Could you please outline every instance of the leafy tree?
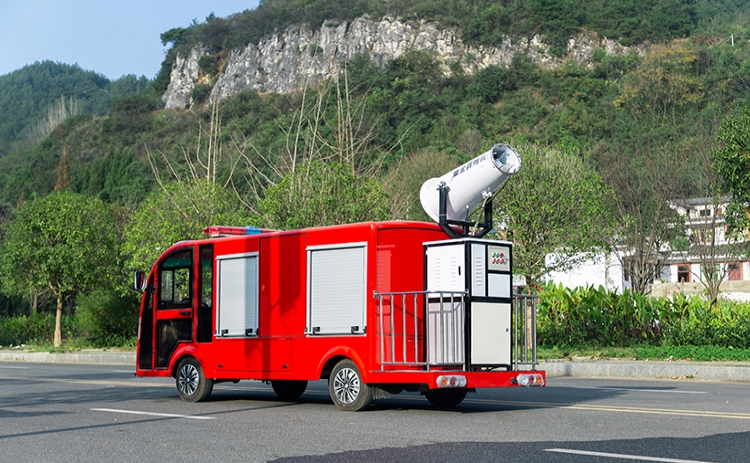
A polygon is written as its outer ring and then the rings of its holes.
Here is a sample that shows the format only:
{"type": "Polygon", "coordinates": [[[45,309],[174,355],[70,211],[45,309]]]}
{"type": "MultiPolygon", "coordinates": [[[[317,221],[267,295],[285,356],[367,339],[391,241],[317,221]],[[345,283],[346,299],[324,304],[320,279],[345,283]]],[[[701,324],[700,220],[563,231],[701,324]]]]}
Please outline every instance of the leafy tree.
{"type": "Polygon", "coordinates": [[[733,196],[733,200],[727,210],[727,218],[730,225],[735,231],[747,230],[750,226],[750,214],[747,210],[750,206],[750,104],[746,104],[738,115],[728,117],[721,126],[719,133],[719,139],[724,143],[723,147],[715,151],[713,158],[713,164],[728,186],[733,196]]]}
{"type": "Polygon", "coordinates": [[[163,46],[167,46],[170,42],[174,46],[178,46],[183,42],[186,29],[184,28],[173,28],[165,32],[160,35],[161,42],[163,46]]]}
{"type": "Polygon", "coordinates": [[[684,42],[668,45],[652,45],[641,65],[624,79],[620,95],[614,102],[616,106],[626,109],[645,126],[653,125],[657,122],[674,121],[677,112],[689,109],[703,98],[704,90],[701,76],[695,74],[695,65],[699,55],[684,42]]]}
{"type": "Polygon", "coordinates": [[[351,223],[373,220],[383,220],[389,218],[388,196],[375,179],[355,174],[349,164],[340,162],[325,162],[318,160],[310,160],[294,171],[286,174],[278,185],[268,188],[265,193],[265,197],[258,205],[262,222],[266,226],[279,229],[295,229],[318,226],[351,223]]]}
{"type": "Polygon", "coordinates": [[[534,145],[525,144],[520,146],[518,151],[522,159],[521,171],[509,179],[495,196],[495,220],[503,221],[507,228],[507,239],[514,241],[514,267],[517,273],[525,276],[528,289],[533,290],[535,284],[551,271],[564,271],[589,258],[592,253],[607,247],[615,223],[611,210],[612,193],[593,168],[586,163],[578,154],[534,145]]]}
{"type": "Polygon", "coordinates": [[[101,201],[64,190],[59,190],[45,197],[26,202],[15,212],[13,221],[7,226],[0,251],[0,266],[3,276],[2,290],[6,295],[26,294],[30,288],[49,289],[56,299],[56,316],[54,342],[55,347],[61,346],[61,319],[64,302],[72,293],[102,286],[110,287],[119,269],[119,256],[114,217],[101,201]]]}
{"type": "MultiPolygon", "coordinates": [[[[455,168],[459,164],[456,160],[448,157],[445,153],[428,150],[420,150],[409,157],[402,158],[383,180],[383,189],[388,192],[391,213],[391,217],[398,219],[432,221],[422,208],[419,197],[420,189],[423,183],[431,178],[439,177],[455,168]]],[[[473,151],[478,154],[479,150],[473,151]]]]}
{"type": "Polygon", "coordinates": [[[519,149],[522,161],[521,171],[507,181],[495,196],[496,220],[503,222],[504,236],[514,242],[514,266],[517,272],[526,277],[526,287],[532,290],[537,282],[551,271],[564,271],[590,257],[592,253],[605,247],[613,229],[613,217],[610,211],[611,192],[596,172],[575,153],[568,153],[558,149],[549,149],[536,145],[524,144],[519,149]],[[555,257],[548,259],[549,254],[555,257]]]}
{"type": "Polygon", "coordinates": [[[134,269],[142,269],[149,268],[160,254],[171,245],[180,240],[202,238],[204,228],[213,225],[247,225],[250,221],[242,204],[233,193],[222,189],[219,185],[203,180],[184,180],[165,185],[164,189],[154,192],[143,201],[136,210],[125,230],[124,252],[128,257],[127,267],[134,269]]]}
{"type": "Polygon", "coordinates": [[[123,140],[130,140],[141,132],[146,132],[151,130],[153,124],[150,118],[151,112],[161,107],[161,102],[159,96],[148,92],[144,92],[139,94],[130,96],[123,97],[113,102],[109,117],[105,119],[102,125],[103,132],[114,135],[123,140]]]}

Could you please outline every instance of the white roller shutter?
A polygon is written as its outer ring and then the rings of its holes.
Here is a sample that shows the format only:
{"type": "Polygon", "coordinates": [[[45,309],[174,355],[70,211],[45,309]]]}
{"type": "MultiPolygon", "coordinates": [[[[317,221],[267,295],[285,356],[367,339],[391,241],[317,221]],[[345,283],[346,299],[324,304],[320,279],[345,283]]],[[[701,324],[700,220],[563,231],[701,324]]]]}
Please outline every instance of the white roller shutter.
{"type": "Polygon", "coordinates": [[[309,258],[308,331],[312,334],[341,334],[364,333],[366,321],[366,244],[358,243],[348,247],[325,248],[308,248],[309,258]]]}
{"type": "Polygon", "coordinates": [[[217,258],[218,266],[218,301],[217,316],[218,336],[237,336],[256,335],[258,326],[258,275],[257,254],[237,256],[227,256],[217,258]]]}

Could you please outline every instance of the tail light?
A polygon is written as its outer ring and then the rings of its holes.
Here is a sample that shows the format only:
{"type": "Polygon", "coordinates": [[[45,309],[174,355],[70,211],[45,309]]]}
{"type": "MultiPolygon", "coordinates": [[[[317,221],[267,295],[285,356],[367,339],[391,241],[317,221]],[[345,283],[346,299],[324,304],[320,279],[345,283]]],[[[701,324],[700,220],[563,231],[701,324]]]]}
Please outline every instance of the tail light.
{"type": "Polygon", "coordinates": [[[466,386],[467,382],[466,377],[459,375],[442,375],[437,378],[437,388],[461,388],[466,386]]]}
{"type": "Polygon", "coordinates": [[[543,374],[533,373],[535,374],[518,374],[517,381],[520,386],[530,387],[531,386],[545,386],[545,380],[543,374]]]}

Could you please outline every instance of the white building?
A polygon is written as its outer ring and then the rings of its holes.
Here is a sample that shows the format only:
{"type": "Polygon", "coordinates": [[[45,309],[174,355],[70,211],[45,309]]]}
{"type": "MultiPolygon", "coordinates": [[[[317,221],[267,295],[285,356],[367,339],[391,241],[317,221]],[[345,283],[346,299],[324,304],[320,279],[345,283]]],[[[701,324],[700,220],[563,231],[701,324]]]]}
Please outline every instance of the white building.
{"type": "MultiPolygon", "coordinates": [[[[704,265],[711,262],[718,267],[724,280],[720,287],[723,295],[733,299],[750,300],[750,258],[746,255],[724,251],[727,247],[737,243],[726,237],[726,226],[722,214],[728,199],[717,202],[709,198],[694,198],[687,200],[671,202],[670,206],[685,218],[686,235],[689,242],[689,250],[682,252],[673,251],[665,262],[660,278],[656,279],[652,287],[652,295],[659,296],[682,292],[689,294],[696,294],[703,291],[704,265]]],[[[608,290],[620,292],[624,289],[631,287],[628,276],[623,270],[621,263],[622,253],[612,253],[607,255],[601,253],[566,272],[551,272],[546,280],[562,284],[567,287],[592,286],[597,287],[601,285],[608,290]]],[[[746,236],[742,242],[747,243],[750,237],[746,236]]],[[[555,257],[548,255],[548,262],[555,257]]]]}

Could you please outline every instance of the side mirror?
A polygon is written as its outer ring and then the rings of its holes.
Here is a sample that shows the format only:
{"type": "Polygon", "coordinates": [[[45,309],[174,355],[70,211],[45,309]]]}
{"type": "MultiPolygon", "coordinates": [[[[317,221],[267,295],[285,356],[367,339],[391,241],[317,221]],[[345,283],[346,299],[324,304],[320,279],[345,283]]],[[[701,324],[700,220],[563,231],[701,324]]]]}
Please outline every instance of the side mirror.
{"type": "Polygon", "coordinates": [[[135,290],[140,291],[142,291],[141,292],[146,290],[145,278],[145,272],[141,271],[135,271],[134,274],[134,286],[135,290]]]}

